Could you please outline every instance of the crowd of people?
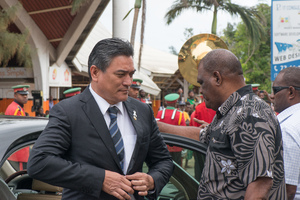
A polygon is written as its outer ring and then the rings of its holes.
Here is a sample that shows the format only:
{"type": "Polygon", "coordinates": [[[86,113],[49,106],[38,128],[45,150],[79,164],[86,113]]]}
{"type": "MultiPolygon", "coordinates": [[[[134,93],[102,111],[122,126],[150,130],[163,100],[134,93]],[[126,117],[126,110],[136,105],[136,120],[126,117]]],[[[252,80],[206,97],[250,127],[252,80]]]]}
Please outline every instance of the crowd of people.
{"type": "MultiPolygon", "coordinates": [[[[195,172],[196,179],[200,182],[197,199],[268,199],[272,200],[285,199],[300,199],[300,164],[297,158],[300,154],[300,123],[298,119],[300,111],[300,68],[292,67],[281,70],[273,84],[271,94],[246,84],[240,62],[232,52],[224,49],[211,50],[199,63],[197,80],[201,86],[198,91],[188,91],[188,98],[184,100],[182,87],[175,93],[164,95],[163,104],[155,117],[151,105],[151,101],[141,88],[142,80],[132,78],[135,71],[133,64],[133,49],[129,42],[114,38],[100,40],[92,50],[88,61],[90,84],[82,93],[78,88],[65,92],[67,99],[60,102],[51,108],[51,116],[48,124],[31,151],[27,165],[29,176],[64,188],[63,199],[141,199],[145,196],[151,199],[156,199],[159,193],[171,176],[174,166],[172,160],[185,168],[192,154],[188,154],[185,167],[182,161],[182,148],[167,146],[160,135],[160,131],[191,138],[207,145],[206,157],[194,156],[195,168],[203,167],[202,173],[195,172]],[[142,173],[143,162],[147,162],[149,173],[142,173]],[[204,166],[198,165],[204,162],[204,166]]],[[[23,105],[28,101],[28,86],[14,86],[15,100],[8,108],[5,114],[12,115],[25,115],[23,105]]],[[[38,112],[42,115],[43,111],[38,112]]]]}

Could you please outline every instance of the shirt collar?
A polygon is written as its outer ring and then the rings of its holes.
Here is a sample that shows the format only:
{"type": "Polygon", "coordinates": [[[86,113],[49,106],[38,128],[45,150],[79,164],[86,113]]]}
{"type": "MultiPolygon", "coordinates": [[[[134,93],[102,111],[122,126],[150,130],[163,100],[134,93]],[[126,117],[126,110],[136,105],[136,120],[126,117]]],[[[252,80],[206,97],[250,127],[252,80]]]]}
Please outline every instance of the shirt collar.
{"type": "Polygon", "coordinates": [[[89,89],[92,95],[96,101],[103,115],[105,115],[109,107],[116,106],[119,110],[121,115],[125,114],[124,113],[124,109],[123,104],[122,102],[118,102],[117,104],[111,105],[103,98],[99,95],[92,89],[91,85],[89,85],[89,89]]]}
{"type": "Polygon", "coordinates": [[[229,110],[244,96],[249,93],[253,92],[251,86],[252,85],[247,85],[243,87],[236,91],[228,97],[228,98],[218,109],[217,113],[216,113],[218,118],[220,118],[225,115],[226,115],[229,110]]]}
{"type": "Polygon", "coordinates": [[[15,102],[23,108],[24,106],[24,105],[20,103],[16,100],[13,101],[15,102]]]}
{"type": "Polygon", "coordinates": [[[278,114],[277,116],[279,123],[281,123],[291,116],[293,114],[300,111],[300,103],[298,103],[296,104],[291,106],[287,108],[278,114]]]}

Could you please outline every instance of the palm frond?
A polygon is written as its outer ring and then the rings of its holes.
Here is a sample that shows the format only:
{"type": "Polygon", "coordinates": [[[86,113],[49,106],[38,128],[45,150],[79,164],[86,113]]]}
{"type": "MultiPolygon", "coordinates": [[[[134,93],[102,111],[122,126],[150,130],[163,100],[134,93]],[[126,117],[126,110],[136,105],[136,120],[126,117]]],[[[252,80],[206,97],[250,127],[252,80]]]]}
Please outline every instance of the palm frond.
{"type": "Polygon", "coordinates": [[[207,4],[207,2],[200,0],[192,1],[194,0],[176,0],[172,6],[169,9],[165,15],[166,23],[168,25],[170,25],[176,17],[180,15],[183,11],[188,10],[194,10],[198,12],[202,12],[204,10],[210,10],[212,6],[212,4],[207,4]]]}
{"type": "Polygon", "coordinates": [[[260,21],[264,19],[264,17],[259,13],[255,10],[235,4],[231,3],[225,3],[223,9],[230,13],[232,15],[239,15],[245,24],[248,31],[247,31],[249,35],[249,38],[252,42],[252,47],[255,48],[260,44],[261,40],[264,40],[266,35],[264,28],[260,22],[260,21]]]}

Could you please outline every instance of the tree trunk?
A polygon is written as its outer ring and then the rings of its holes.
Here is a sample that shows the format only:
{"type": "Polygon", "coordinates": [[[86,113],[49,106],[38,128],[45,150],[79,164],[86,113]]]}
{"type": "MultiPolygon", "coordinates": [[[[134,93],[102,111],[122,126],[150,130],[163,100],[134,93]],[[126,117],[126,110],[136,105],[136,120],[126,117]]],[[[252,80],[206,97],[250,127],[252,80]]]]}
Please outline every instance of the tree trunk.
{"type": "Polygon", "coordinates": [[[143,4],[142,17],[141,32],[140,45],[139,55],[138,64],[138,71],[140,70],[141,62],[142,53],[143,47],[144,35],[146,16],[146,0],[143,0],[143,4]]]}
{"type": "Polygon", "coordinates": [[[134,11],[134,16],[132,28],[131,35],[131,39],[130,41],[133,47],[134,47],[135,37],[137,26],[138,16],[140,8],[135,8],[134,11]]]}
{"type": "Polygon", "coordinates": [[[213,20],[212,22],[211,33],[216,35],[217,29],[217,15],[218,9],[216,5],[214,5],[213,20]]]}

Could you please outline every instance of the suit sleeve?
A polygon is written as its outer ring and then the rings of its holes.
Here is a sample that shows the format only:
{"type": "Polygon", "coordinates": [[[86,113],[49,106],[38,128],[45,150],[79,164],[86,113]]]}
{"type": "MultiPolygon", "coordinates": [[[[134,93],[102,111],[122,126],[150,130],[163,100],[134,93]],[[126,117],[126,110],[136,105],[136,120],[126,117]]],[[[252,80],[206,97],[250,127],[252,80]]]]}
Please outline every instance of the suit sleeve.
{"type": "Polygon", "coordinates": [[[63,157],[68,154],[69,148],[71,144],[71,128],[69,118],[62,105],[63,104],[57,104],[51,109],[51,113],[48,125],[42,133],[35,144],[31,152],[28,163],[28,174],[34,178],[54,185],[59,186],[91,195],[95,197],[99,197],[101,192],[102,184],[104,179],[105,173],[104,169],[99,168],[92,165],[76,162],[72,162],[72,159],[67,159],[63,157]]]}
{"type": "Polygon", "coordinates": [[[152,121],[152,130],[150,138],[150,143],[149,150],[147,154],[146,162],[149,168],[149,170],[148,174],[151,175],[154,180],[155,184],[155,191],[154,195],[153,193],[155,200],[162,189],[167,183],[173,172],[174,168],[173,162],[166,145],[160,133],[151,107],[149,105],[149,109],[152,111],[150,113],[152,121]]]}

